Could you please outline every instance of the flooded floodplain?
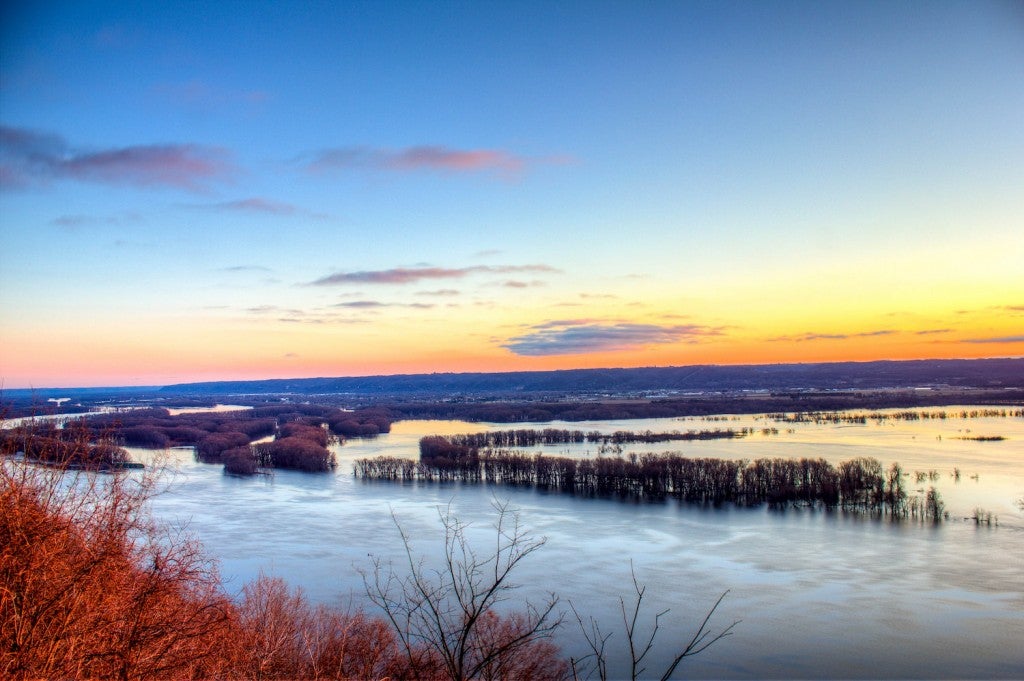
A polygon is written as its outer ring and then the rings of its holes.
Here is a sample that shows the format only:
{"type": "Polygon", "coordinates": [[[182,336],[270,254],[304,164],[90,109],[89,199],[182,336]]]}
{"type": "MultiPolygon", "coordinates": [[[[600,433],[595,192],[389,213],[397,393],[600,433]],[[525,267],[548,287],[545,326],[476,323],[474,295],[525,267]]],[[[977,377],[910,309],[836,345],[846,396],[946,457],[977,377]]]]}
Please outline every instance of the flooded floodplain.
{"type": "MultiPolygon", "coordinates": [[[[224,475],[220,467],[196,463],[189,449],[170,450],[173,467],[166,492],[153,501],[156,515],[195,534],[219,561],[230,590],[236,590],[262,571],[283,577],[317,600],[367,606],[360,570],[371,568],[370,556],[402,558],[395,520],[401,523],[428,565],[441,560],[440,506],[473,525],[470,534],[484,552],[493,541],[493,499],[507,500],[520,511],[523,524],[548,543],[517,571],[515,599],[541,601],[550,590],[615,633],[608,643],[614,663],[626,663],[618,598],[630,596],[630,562],[647,589],[649,623],[656,612],[671,609],[662,620],[656,657],[647,667],[657,677],[670,660],[674,642],[688,637],[720,594],[729,592],[711,623],[719,630],[740,619],[733,635],[680,666],[682,678],[1020,678],[1024,664],[1024,514],[1016,503],[1024,494],[1024,418],[976,415],[982,406],[925,410],[945,417],[898,418],[894,409],[877,418],[795,419],[763,415],[531,424],[526,429],[561,428],[589,432],[748,429],[742,438],[623,445],[623,454],[672,451],[688,456],[736,459],[822,457],[832,464],[862,456],[902,465],[909,494],[932,487],[940,492],[950,517],[946,522],[892,521],[842,511],[697,506],[673,501],[642,503],[575,497],[532,489],[453,483],[400,483],[358,480],[352,474],[354,460],[377,456],[417,457],[420,437],[510,429],[510,425],[441,421],[398,421],[389,434],[333,446],[339,465],[333,476],[277,471],[273,475],[241,478],[224,475]],[[991,515],[992,523],[976,523],[977,508],[991,515]]],[[[597,444],[579,443],[534,448],[552,456],[597,457],[597,444]]],[[[582,636],[567,621],[556,638],[566,655],[585,655],[582,636]]],[[[132,450],[137,457],[152,458],[153,452],[132,450]]]]}

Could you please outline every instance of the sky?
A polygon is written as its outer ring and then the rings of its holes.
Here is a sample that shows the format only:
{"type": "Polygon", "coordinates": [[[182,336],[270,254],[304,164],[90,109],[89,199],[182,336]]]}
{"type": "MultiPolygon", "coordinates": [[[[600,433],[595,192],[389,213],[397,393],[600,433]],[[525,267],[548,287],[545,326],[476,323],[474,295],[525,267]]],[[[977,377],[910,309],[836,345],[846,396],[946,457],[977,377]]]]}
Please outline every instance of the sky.
{"type": "Polygon", "coordinates": [[[153,385],[212,380],[577,368],[1021,356],[1024,352],[1024,2],[294,2],[17,2],[0,9],[0,388],[153,385]]]}

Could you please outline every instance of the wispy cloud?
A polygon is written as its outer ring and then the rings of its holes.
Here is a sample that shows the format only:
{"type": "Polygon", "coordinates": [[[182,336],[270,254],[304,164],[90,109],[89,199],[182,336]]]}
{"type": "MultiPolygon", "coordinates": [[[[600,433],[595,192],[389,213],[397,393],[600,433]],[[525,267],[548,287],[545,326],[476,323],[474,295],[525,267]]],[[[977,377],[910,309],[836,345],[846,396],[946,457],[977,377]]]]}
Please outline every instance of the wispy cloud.
{"type": "Polygon", "coordinates": [[[317,286],[360,284],[406,284],[427,280],[460,279],[473,274],[503,274],[528,272],[533,273],[558,273],[557,269],[547,265],[509,265],[507,266],[476,266],[457,268],[423,267],[407,268],[397,268],[385,270],[346,272],[338,272],[313,281],[308,285],[317,286]]]}
{"type": "Polygon", "coordinates": [[[291,318],[305,317],[307,313],[304,310],[291,308],[284,308],[274,305],[259,305],[244,309],[249,314],[261,316],[273,314],[278,315],[286,315],[291,318]]]}
{"type": "Polygon", "coordinates": [[[953,329],[945,328],[943,329],[930,329],[915,331],[914,334],[917,335],[934,335],[950,333],[954,330],[953,329]]]}
{"type": "Polygon", "coordinates": [[[892,335],[899,333],[898,331],[890,329],[885,329],[847,334],[833,334],[809,332],[794,336],[781,336],[768,339],[771,342],[805,342],[823,340],[844,340],[857,338],[876,337],[892,335]]]}
{"type": "Polygon", "coordinates": [[[319,219],[324,219],[328,217],[326,214],[309,211],[289,203],[277,201],[261,197],[251,197],[243,199],[221,202],[184,204],[185,208],[208,211],[257,214],[280,216],[300,216],[319,219]]]}
{"type": "Polygon", "coordinates": [[[961,342],[977,344],[997,344],[1020,343],[1024,343],[1024,335],[1012,335],[1010,336],[992,337],[965,339],[961,342]]]}
{"type": "Polygon", "coordinates": [[[383,307],[387,307],[387,304],[379,301],[365,300],[359,300],[333,304],[332,307],[340,308],[359,309],[374,309],[383,307]]]}
{"type": "Polygon", "coordinates": [[[547,286],[546,282],[535,280],[528,281],[511,280],[500,283],[500,286],[507,288],[521,289],[539,287],[547,286]]]}
{"type": "Polygon", "coordinates": [[[255,272],[268,273],[273,271],[269,268],[264,266],[254,265],[236,265],[223,268],[221,268],[221,271],[234,273],[237,272],[255,272]]]}
{"type": "Polygon", "coordinates": [[[357,300],[333,304],[331,307],[347,309],[368,309],[391,308],[430,309],[436,306],[434,304],[424,303],[390,303],[373,300],[357,300]]]}
{"type": "Polygon", "coordinates": [[[314,325],[335,324],[359,324],[366,323],[366,319],[323,310],[307,310],[292,308],[286,308],[270,304],[264,304],[242,309],[244,313],[263,322],[273,322],[293,324],[310,324],[314,325]]]}
{"type": "Polygon", "coordinates": [[[203,209],[232,212],[245,212],[262,213],[278,215],[294,215],[300,212],[299,208],[291,204],[258,197],[253,197],[245,199],[207,204],[199,204],[192,207],[203,209]]]}
{"type": "Polygon", "coordinates": [[[165,83],[154,86],[151,91],[159,97],[176,104],[192,107],[217,107],[236,104],[247,105],[259,105],[270,99],[269,95],[265,90],[251,89],[247,90],[221,87],[197,79],[175,83],[165,83]]]}
{"type": "Polygon", "coordinates": [[[551,320],[532,325],[528,328],[535,330],[554,329],[573,326],[608,325],[621,325],[627,323],[615,320],[592,318],[576,318],[574,319],[563,319],[551,320]]]}
{"type": "Polygon", "coordinates": [[[94,150],[76,149],[59,135],[0,125],[0,178],[8,188],[26,187],[63,179],[121,185],[169,187],[194,191],[205,191],[211,182],[229,179],[235,171],[223,149],[192,144],[143,145],[94,150]]]}
{"type": "Polygon", "coordinates": [[[136,213],[125,213],[121,215],[102,216],[78,214],[70,215],[62,215],[52,220],[50,224],[67,229],[72,230],[82,227],[97,226],[111,226],[131,224],[136,224],[143,221],[142,217],[136,213]]]}
{"type": "Polygon", "coordinates": [[[461,295],[461,291],[454,289],[437,289],[439,290],[417,292],[415,295],[420,296],[443,297],[452,297],[461,295]]]}
{"type": "Polygon", "coordinates": [[[351,169],[367,169],[389,171],[436,171],[458,173],[498,172],[504,174],[513,174],[521,172],[526,164],[524,159],[506,151],[491,149],[455,149],[444,146],[425,145],[394,149],[388,149],[360,146],[350,146],[325,149],[317,152],[307,166],[308,170],[316,172],[351,169]]]}
{"type": "Polygon", "coordinates": [[[721,329],[698,325],[673,325],[667,326],[651,324],[621,323],[607,324],[591,323],[587,320],[564,320],[560,322],[547,322],[533,326],[528,333],[508,339],[501,346],[520,356],[541,356],[634,350],[650,345],[686,342],[697,342],[706,338],[723,335],[721,329]]]}

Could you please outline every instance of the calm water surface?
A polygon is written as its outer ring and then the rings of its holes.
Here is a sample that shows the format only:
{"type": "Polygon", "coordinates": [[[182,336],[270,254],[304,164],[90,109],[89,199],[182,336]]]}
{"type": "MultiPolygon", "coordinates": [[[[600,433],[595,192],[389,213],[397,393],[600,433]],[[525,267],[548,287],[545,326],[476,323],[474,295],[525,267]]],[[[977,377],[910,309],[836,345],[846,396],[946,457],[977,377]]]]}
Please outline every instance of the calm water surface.
{"type": "MultiPolygon", "coordinates": [[[[618,597],[631,595],[630,560],[648,590],[649,616],[670,607],[659,635],[662,655],[647,666],[658,677],[673,651],[672,641],[686,638],[722,591],[730,591],[712,623],[720,628],[741,619],[734,634],[699,656],[685,660],[676,674],[682,678],[1024,678],[1024,515],[1014,502],[1024,495],[1024,418],[999,418],[869,422],[865,425],[772,423],[761,417],[743,416],[724,421],[669,419],[527,425],[611,432],[776,427],[780,433],[729,440],[627,446],[628,451],[679,451],[690,455],[738,458],[814,456],[837,462],[861,455],[901,463],[906,472],[937,470],[938,479],[917,484],[912,474],[906,481],[909,491],[934,485],[941,492],[952,519],[939,525],[889,522],[837,512],[697,507],[673,502],[644,504],[578,498],[530,490],[476,486],[366,482],[352,477],[352,460],[377,455],[416,457],[419,437],[429,434],[474,432],[511,426],[444,421],[399,421],[388,435],[334,447],[340,463],[336,475],[315,475],[278,471],[272,477],[237,478],[193,461],[191,450],[170,450],[174,466],[167,491],[153,502],[156,514],[193,532],[219,561],[232,591],[263,571],[285,578],[318,601],[366,605],[359,569],[370,567],[370,556],[402,557],[393,515],[413,538],[415,551],[439,566],[441,542],[438,508],[449,505],[456,516],[473,524],[470,534],[484,551],[493,541],[493,499],[508,500],[534,534],[547,537],[547,545],[524,562],[517,573],[518,599],[541,600],[552,590],[583,614],[596,616],[606,631],[617,631],[608,645],[621,664],[624,652],[618,597]],[[998,515],[998,526],[978,526],[966,519],[977,505],[998,515]],[[955,438],[976,435],[1003,435],[1004,442],[979,442],[955,438]]],[[[567,656],[585,653],[576,628],[566,625],[557,639],[567,656]]],[[[595,444],[543,448],[552,455],[596,456],[595,444]]],[[[133,450],[141,458],[153,453],[133,450]]]]}

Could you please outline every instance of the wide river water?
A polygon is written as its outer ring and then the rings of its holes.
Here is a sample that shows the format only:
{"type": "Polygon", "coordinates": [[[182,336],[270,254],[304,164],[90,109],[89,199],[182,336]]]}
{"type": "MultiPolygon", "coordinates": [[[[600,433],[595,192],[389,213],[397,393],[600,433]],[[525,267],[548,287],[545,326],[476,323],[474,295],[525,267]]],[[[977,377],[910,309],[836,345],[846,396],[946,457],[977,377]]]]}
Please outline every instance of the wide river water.
{"type": "MultiPolygon", "coordinates": [[[[575,497],[526,489],[449,484],[368,482],[352,477],[354,459],[382,455],[417,458],[419,437],[432,434],[477,432],[514,426],[444,421],[398,421],[390,434],[333,447],[340,465],[333,476],[279,471],[267,477],[239,478],[222,474],[221,467],[196,463],[188,449],[169,450],[172,467],[167,490],[153,501],[157,516],[196,535],[217,560],[232,592],[262,572],[285,578],[317,601],[368,607],[360,571],[371,568],[371,555],[400,561],[403,556],[395,521],[402,524],[427,566],[440,565],[442,534],[437,509],[448,507],[457,518],[472,523],[470,538],[483,553],[493,544],[494,499],[510,502],[532,533],[548,541],[517,568],[513,607],[526,600],[541,602],[550,591],[610,632],[611,676],[618,679],[627,670],[619,598],[631,598],[630,565],[646,588],[646,622],[667,608],[647,674],[656,678],[719,595],[729,591],[710,624],[716,631],[739,619],[733,634],[698,656],[684,660],[676,673],[679,678],[1024,678],[1024,514],[1015,501],[1024,496],[1024,418],[960,418],[958,407],[926,410],[958,415],[941,420],[870,420],[866,423],[776,423],[759,416],[534,424],[513,427],[655,432],[754,427],[757,432],[742,439],[659,443],[625,447],[625,451],[670,451],[734,459],[822,457],[834,463],[862,455],[902,464],[909,493],[935,485],[951,516],[945,523],[894,522],[840,512],[700,507],[673,502],[637,503],[575,497]],[[969,518],[978,506],[998,517],[998,523],[978,525],[969,518]],[[914,471],[935,471],[933,479],[918,483],[914,471]],[[960,438],[999,435],[1004,441],[980,441],[960,438]],[[778,428],[778,434],[762,434],[761,428],[778,428]]],[[[555,639],[566,655],[585,655],[583,640],[571,614],[555,639]]],[[[596,444],[544,447],[551,455],[596,456],[596,444]]],[[[150,460],[154,453],[133,449],[134,456],[150,460]]]]}

